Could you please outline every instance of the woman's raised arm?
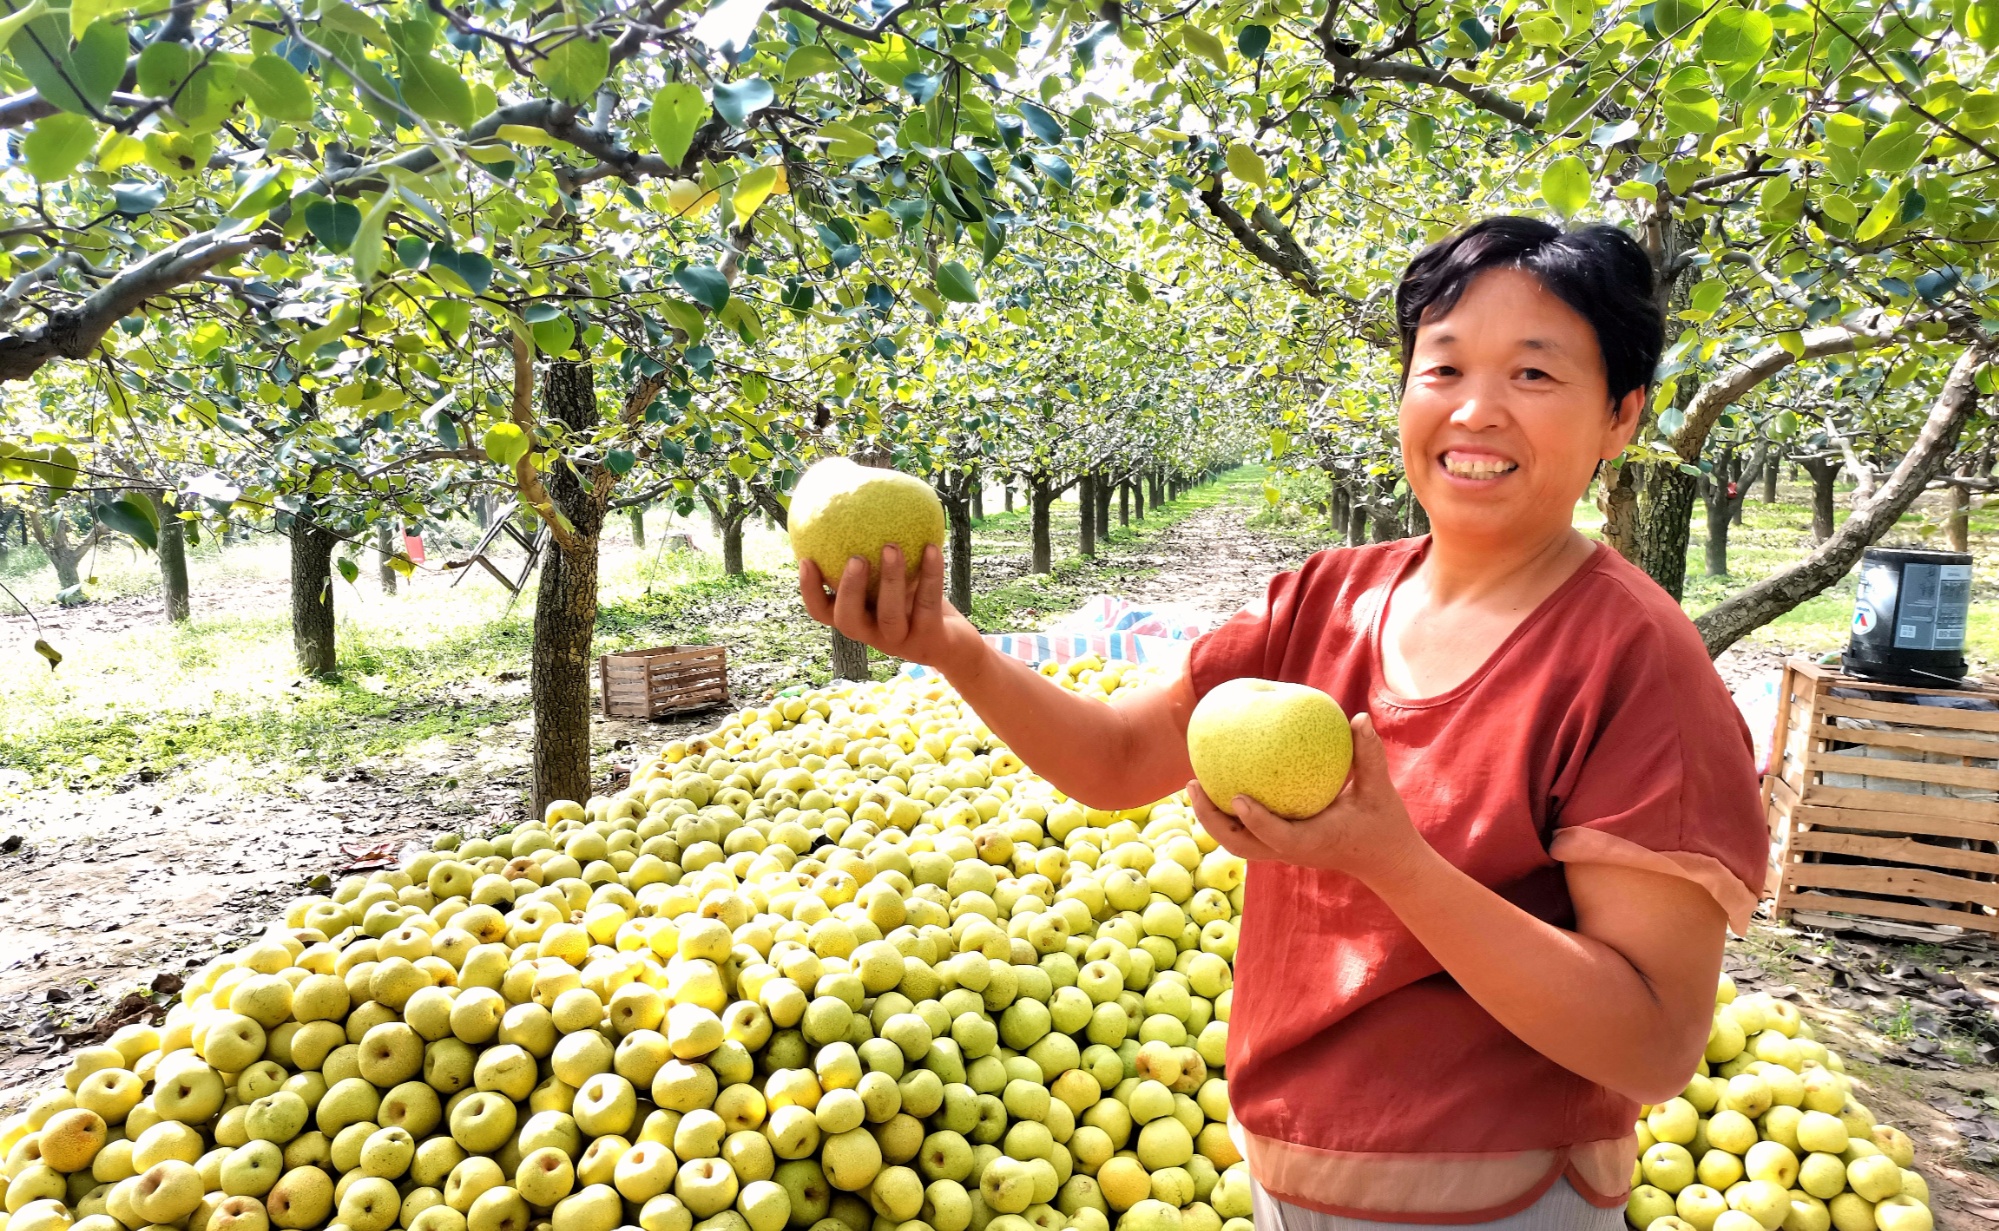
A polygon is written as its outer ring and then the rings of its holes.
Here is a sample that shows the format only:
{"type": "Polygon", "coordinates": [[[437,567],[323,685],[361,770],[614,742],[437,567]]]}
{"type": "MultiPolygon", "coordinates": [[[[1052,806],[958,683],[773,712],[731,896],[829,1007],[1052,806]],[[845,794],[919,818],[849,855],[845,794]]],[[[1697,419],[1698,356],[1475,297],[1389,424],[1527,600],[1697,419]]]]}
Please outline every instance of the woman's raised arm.
{"type": "Polygon", "coordinates": [[[1191,776],[1184,733],[1196,699],[1183,669],[1163,683],[1110,704],[1064,690],[1025,664],[992,650],[971,623],[942,597],[942,554],[935,545],[927,547],[914,585],[905,582],[905,563],[898,547],[884,548],[880,592],[872,607],[866,600],[868,565],[858,557],[850,560],[835,595],[829,595],[817,566],[808,560],[800,565],[800,593],[812,617],[886,654],[939,670],[992,731],[1033,770],[1068,795],[1089,806],[1115,810],[1149,803],[1176,792],[1191,776]]]}

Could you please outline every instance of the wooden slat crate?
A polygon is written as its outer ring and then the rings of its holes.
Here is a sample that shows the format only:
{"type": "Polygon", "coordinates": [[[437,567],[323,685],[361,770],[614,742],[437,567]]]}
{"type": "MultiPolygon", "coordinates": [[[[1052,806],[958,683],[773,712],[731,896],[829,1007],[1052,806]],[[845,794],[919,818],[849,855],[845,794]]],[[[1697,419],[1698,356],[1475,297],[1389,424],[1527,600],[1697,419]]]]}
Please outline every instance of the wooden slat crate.
{"type": "Polygon", "coordinates": [[[1831,915],[1999,933],[1999,709],[1969,710],[1911,703],[1914,696],[1988,699],[1999,706],[1999,691],[1975,688],[1948,690],[1913,688],[1859,679],[1796,657],[1785,665],[1778,698],[1770,770],[1764,780],[1764,796],[1778,862],[1776,914],[1813,924],[1831,915]]]}
{"type": "Polygon", "coordinates": [[[729,700],[725,648],[720,646],[667,646],[600,656],[600,696],[604,716],[651,719],[668,713],[704,708],[729,700]]]}

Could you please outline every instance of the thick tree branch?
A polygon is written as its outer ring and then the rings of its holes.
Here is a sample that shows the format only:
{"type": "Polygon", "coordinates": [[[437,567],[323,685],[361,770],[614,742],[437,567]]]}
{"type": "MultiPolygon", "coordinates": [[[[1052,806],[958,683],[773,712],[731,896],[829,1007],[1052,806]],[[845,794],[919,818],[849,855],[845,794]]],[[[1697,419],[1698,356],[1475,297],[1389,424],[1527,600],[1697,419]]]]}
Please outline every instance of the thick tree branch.
{"type": "MultiPolygon", "coordinates": [[[[1278,272],[1299,289],[1316,298],[1324,295],[1323,278],[1316,265],[1297,243],[1290,231],[1279,224],[1271,238],[1267,239],[1226,200],[1220,175],[1214,175],[1200,193],[1200,198],[1208,210],[1251,256],[1278,272]]],[[[1267,207],[1259,205],[1259,211],[1268,212],[1267,207]]]]}
{"type": "Polygon", "coordinates": [[[561,550],[574,552],[579,546],[575,535],[561,520],[550,496],[531,460],[532,446],[537,427],[533,410],[534,380],[532,344],[517,330],[509,329],[507,335],[512,355],[513,387],[510,415],[511,421],[527,436],[531,449],[514,464],[515,484],[521,499],[541,516],[561,550]]]}
{"type": "Polygon", "coordinates": [[[1694,462],[1701,453],[1710,430],[1725,410],[1765,381],[1799,361],[1852,352],[1869,337],[1843,325],[1805,332],[1801,338],[1801,354],[1795,355],[1778,344],[1765,347],[1702,386],[1687,405],[1682,426],[1670,439],[1671,446],[1686,462],[1694,462]]]}
{"type": "Polygon", "coordinates": [[[914,6],[911,0],[898,3],[871,25],[864,26],[827,14],[800,0],[775,0],[770,7],[799,13],[825,28],[867,41],[877,42],[883,39],[902,14],[914,6]]]}
{"type": "Polygon", "coordinates": [[[1755,584],[1699,616],[1695,621],[1711,656],[1717,655],[1750,632],[1785,613],[1834,584],[1849,571],[1867,547],[1896,522],[1943,467],[1978,399],[1975,379],[1980,367],[1999,356],[1999,338],[1981,334],[1957,359],[1914,444],[1870,502],[1855,511],[1840,528],[1801,563],[1755,584]]]}
{"type": "Polygon", "coordinates": [[[1447,70],[1420,63],[1391,59],[1363,59],[1344,54],[1329,40],[1322,44],[1324,58],[1336,71],[1361,78],[1426,85],[1457,93],[1480,108],[1522,128],[1533,130],[1538,127],[1538,116],[1494,90],[1465,80],[1447,70]]]}

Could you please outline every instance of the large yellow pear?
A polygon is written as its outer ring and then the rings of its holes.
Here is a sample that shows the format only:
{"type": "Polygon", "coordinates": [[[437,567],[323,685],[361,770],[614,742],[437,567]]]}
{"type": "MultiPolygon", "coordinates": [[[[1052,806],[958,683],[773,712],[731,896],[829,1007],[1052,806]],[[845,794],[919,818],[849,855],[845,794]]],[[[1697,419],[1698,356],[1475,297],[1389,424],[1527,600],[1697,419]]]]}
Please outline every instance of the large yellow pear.
{"type": "Polygon", "coordinates": [[[1197,704],[1188,725],[1188,754],[1200,785],[1217,807],[1233,815],[1233,799],[1244,794],[1281,817],[1297,820],[1313,816],[1330,805],[1347,779],[1352,757],[1351,733],[1345,714],[1330,696],[1310,686],[1242,677],[1216,686],[1197,704]]]}
{"type": "Polygon", "coordinates": [[[945,516],[937,494],[923,480],[891,470],[861,466],[844,458],[830,458],[814,464],[800,478],[793,494],[788,517],[790,541],[797,559],[815,561],[828,585],[836,586],[850,558],[859,556],[869,561],[869,597],[874,597],[880,585],[882,547],[893,543],[902,549],[909,578],[917,574],[925,546],[944,542],[945,516]]]}

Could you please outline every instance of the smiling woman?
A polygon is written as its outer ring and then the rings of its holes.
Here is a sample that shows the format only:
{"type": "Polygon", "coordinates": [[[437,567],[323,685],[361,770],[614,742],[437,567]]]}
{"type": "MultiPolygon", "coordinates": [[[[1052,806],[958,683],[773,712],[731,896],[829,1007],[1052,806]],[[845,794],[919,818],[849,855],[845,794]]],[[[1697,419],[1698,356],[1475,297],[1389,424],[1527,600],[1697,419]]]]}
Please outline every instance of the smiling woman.
{"type": "Polygon", "coordinates": [[[1405,369],[1400,428],[1405,468],[1433,527],[1427,537],[1323,552],[1270,582],[1266,599],[1196,643],[1177,677],[1111,706],[1062,691],[1023,664],[998,656],[941,597],[942,557],[930,547],[912,584],[889,547],[878,600],[869,603],[866,562],[851,560],[831,596],[816,565],[801,566],[801,588],[811,613],[887,653],[939,668],[1020,759],[1075,799],[1106,810],[1146,804],[1185,784],[1209,834],[1249,862],[1227,1062],[1232,1113],[1254,1180],[1258,1231],[1347,1231],[1391,1221],[1609,1230],[1617,1226],[1635,1159],[1637,1108],[1677,1094],[1702,1059],[1726,926],[1746,927],[1767,851],[1747,730],[1682,610],[1640,570],[1575,531],[1570,517],[1598,465],[1622,451],[1645,404],[1663,340],[1650,266],[1638,245],[1611,227],[1565,232],[1533,219],[1497,218],[1419,253],[1397,290],[1405,369]],[[1243,795],[1224,814],[1189,779],[1186,725],[1199,697],[1242,676],[1312,685],[1353,717],[1353,770],[1342,793],[1318,816],[1286,822],[1243,795]]]}

